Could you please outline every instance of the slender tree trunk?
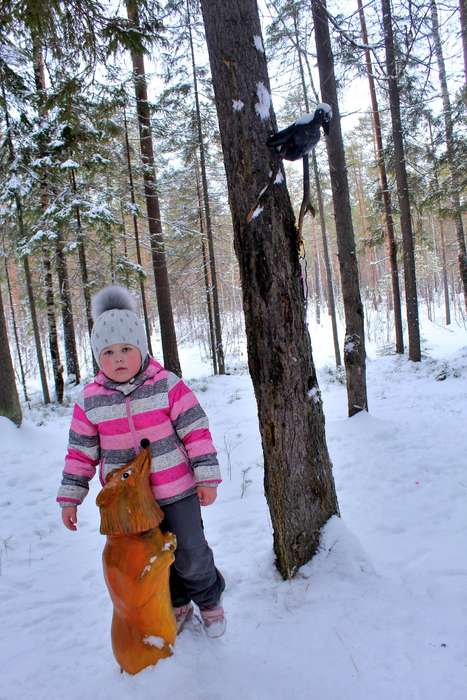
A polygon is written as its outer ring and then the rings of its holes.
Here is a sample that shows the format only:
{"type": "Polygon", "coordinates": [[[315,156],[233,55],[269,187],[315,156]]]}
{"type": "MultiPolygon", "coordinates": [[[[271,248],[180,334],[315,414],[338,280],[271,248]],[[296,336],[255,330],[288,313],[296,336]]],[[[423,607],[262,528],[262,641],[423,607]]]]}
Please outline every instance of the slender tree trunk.
{"type": "MultiPolygon", "coordinates": [[[[42,388],[43,400],[45,404],[50,403],[50,396],[48,387],[39,329],[37,318],[35,299],[29,265],[28,257],[24,256],[22,260],[25,276],[28,299],[28,304],[30,311],[38,365],[42,388]]],[[[10,128],[10,122],[5,91],[3,81],[1,81],[1,86],[8,145],[10,162],[14,162],[15,154],[10,128]]],[[[19,237],[21,241],[25,241],[26,237],[23,216],[22,199],[17,191],[15,195],[16,215],[19,237]]]]}
{"type": "Polygon", "coordinates": [[[389,96],[395,159],[395,168],[400,214],[400,218],[403,241],[405,286],[409,344],[409,358],[413,361],[420,361],[421,357],[416,277],[411,213],[408,183],[405,160],[405,153],[401,120],[399,90],[398,86],[391,13],[390,0],[382,0],[383,25],[388,79],[389,96]]]}
{"type": "Polygon", "coordinates": [[[211,217],[209,192],[207,181],[205,150],[198,90],[195,56],[190,20],[189,0],[187,0],[187,19],[191,56],[195,102],[198,144],[200,157],[201,180],[203,196],[205,216],[206,231],[209,254],[209,261],[211,281],[211,288],[216,344],[216,351],[218,370],[219,374],[225,374],[225,367],[220,314],[217,277],[214,246],[214,240],[211,217]]]}
{"type": "Polygon", "coordinates": [[[271,103],[266,60],[261,43],[261,28],[256,0],[239,0],[229,3],[201,0],[203,13],[233,220],[235,248],[239,263],[243,294],[249,365],[257,402],[264,457],[265,489],[274,531],[274,545],[278,569],[284,578],[289,578],[318,550],[320,527],[338,510],[330,460],[326,446],[322,408],[306,325],[294,217],[285,182],[275,183],[268,191],[260,208],[256,209],[252,218],[247,215],[273,173],[281,168],[281,161],[266,145],[268,134],[278,129],[271,103]],[[239,112],[232,109],[232,100],[240,100],[244,106],[239,112]]]}
{"type": "MultiPolygon", "coordinates": [[[[181,374],[172,308],[163,234],[162,230],[159,201],[157,189],[152,133],[143,54],[132,50],[131,55],[133,67],[134,83],[139,127],[141,152],[144,168],[143,172],[151,250],[153,262],[164,362],[165,368],[177,374],[181,374]]],[[[128,18],[132,26],[138,27],[139,21],[138,15],[137,0],[126,0],[128,18]]]]}
{"type": "Polygon", "coordinates": [[[458,155],[456,158],[452,112],[447,83],[445,65],[440,34],[437,8],[435,0],[430,0],[433,35],[443,106],[443,112],[445,128],[445,138],[447,149],[448,162],[451,178],[451,198],[456,227],[456,232],[458,247],[458,258],[459,270],[463,288],[465,306],[467,311],[467,255],[465,238],[462,217],[462,211],[459,192],[460,192],[459,180],[456,169],[458,165],[458,155]]]}
{"type": "Polygon", "coordinates": [[[325,0],[312,0],[312,7],[322,100],[332,106],[333,118],[327,142],[337,240],[346,326],[346,333],[344,345],[344,362],[346,370],[348,405],[349,416],[368,408],[366,385],[366,361],[363,306],[360,293],[356,253],[350,203],[345,155],[342,137],[332,50],[331,46],[325,0]]]}
{"type": "Polygon", "coordinates": [[[464,65],[464,69],[465,83],[467,83],[467,0],[459,0],[460,21],[461,27],[461,34],[463,50],[464,65]]]}
{"type": "MultiPolygon", "coordinates": [[[[125,106],[123,112],[124,119],[125,137],[125,149],[127,164],[128,181],[130,192],[130,196],[132,207],[132,218],[138,266],[143,269],[138,222],[136,212],[136,202],[130,146],[128,130],[128,126],[125,106]]],[[[145,327],[149,353],[153,354],[151,339],[151,331],[149,321],[148,308],[145,289],[145,276],[141,271],[139,274],[139,281],[145,327]]]]}
{"type": "Polygon", "coordinates": [[[450,306],[449,293],[447,269],[446,252],[446,245],[443,219],[439,218],[439,227],[441,246],[442,270],[443,287],[445,307],[445,321],[446,325],[450,325],[451,321],[450,306]]]}
{"type": "Polygon", "coordinates": [[[2,297],[0,292],[0,416],[4,416],[12,421],[19,427],[22,421],[22,413],[16,385],[13,365],[11,357],[2,297]]]}
{"type": "Polygon", "coordinates": [[[73,384],[80,384],[80,372],[77,352],[73,318],[73,314],[68,272],[62,234],[58,231],[55,241],[56,263],[56,267],[59,284],[59,293],[63,323],[65,352],[67,369],[68,381],[73,384]]]}
{"type": "MultiPolygon", "coordinates": [[[[311,154],[313,169],[320,226],[324,260],[325,264],[328,305],[328,311],[331,317],[333,340],[336,365],[338,368],[342,364],[339,346],[336,317],[336,310],[333,285],[332,270],[329,257],[328,242],[326,227],[322,192],[316,156],[314,150],[311,154]]],[[[306,112],[309,113],[310,107],[304,71],[302,54],[299,39],[297,19],[296,14],[294,14],[294,21],[295,41],[298,57],[303,97],[305,105],[306,112]]]]}
{"type": "MultiPolygon", "coordinates": [[[[91,286],[89,280],[88,270],[84,238],[84,234],[81,221],[81,212],[78,203],[75,207],[75,214],[77,230],[77,239],[78,255],[81,277],[85,307],[86,318],[90,345],[91,345],[91,334],[93,325],[91,307],[91,286]]],[[[77,186],[75,174],[73,169],[71,169],[70,176],[70,180],[73,193],[76,199],[77,193],[77,186]]],[[[92,352],[91,353],[94,373],[97,373],[99,368],[92,352]]]]}
{"type": "Polygon", "coordinates": [[[26,381],[22,356],[16,319],[10,276],[6,257],[4,260],[7,285],[12,323],[16,347],[17,351],[18,361],[20,372],[21,382],[23,390],[24,399],[26,403],[29,403],[29,399],[27,391],[26,381]]]}
{"type": "MultiPolygon", "coordinates": [[[[64,385],[63,378],[63,367],[61,363],[55,314],[55,307],[53,285],[53,281],[49,253],[45,245],[42,256],[43,260],[44,276],[47,310],[47,315],[49,334],[49,347],[54,377],[56,395],[56,399],[60,404],[63,400],[64,385]]],[[[43,58],[41,47],[37,37],[32,36],[33,52],[33,65],[36,89],[39,95],[43,92],[45,87],[43,58]]],[[[48,194],[47,183],[43,175],[41,182],[41,205],[44,212],[48,209],[48,194]]]]}
{"type": "Polygon", "coordinates": [[[202,189],[200,180],[197,160],[195,159],[196,176],[198,203],[198,208],[201,248],[202,254],[204,278],[206,297],[206,304],[208,313],[209,329],[209,335],[214,375],[218,374],[218,370],[214,321],[214,315],[212,309],[212,304],[211,287],[209,275],[209,267],[208,252],[206,248],[205,233],[205,226],[203,218],[203,210],[202,189]]]}
{"type": "MultiPolygon", "coordinates": [[[[389,261],[392,287],[392,295],[396,341],[396,353],[404,353],[404,348],[401,303],[397,255],[397,247],[392,210],[392,204],[385,165],[380,114],[378,104],[370,50],[365,48],[365,58],[372,109],[372,118],[375,141],[376,158],[378,166],[380,185],[383,200],[387,253],[389,261]]],[[[368,36],[362,0],[357,0],[358,4],[363,43],[368,46],[368,36]]]]}

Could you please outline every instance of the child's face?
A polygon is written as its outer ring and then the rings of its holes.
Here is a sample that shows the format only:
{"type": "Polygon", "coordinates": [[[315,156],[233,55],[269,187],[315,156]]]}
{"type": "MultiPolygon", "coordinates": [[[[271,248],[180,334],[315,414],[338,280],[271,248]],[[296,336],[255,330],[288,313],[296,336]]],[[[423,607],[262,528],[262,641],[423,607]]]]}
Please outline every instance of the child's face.
{"type": "Polygon", "coordinates": [[[114,381],[124,383],[128,381],[137,374],[141,367],[142,361],[141,354],[137,347],[127,344],[117,343],[106,347],[101,353],[99,357],[100,365],[102,370],[107,377],[114,381]]]}

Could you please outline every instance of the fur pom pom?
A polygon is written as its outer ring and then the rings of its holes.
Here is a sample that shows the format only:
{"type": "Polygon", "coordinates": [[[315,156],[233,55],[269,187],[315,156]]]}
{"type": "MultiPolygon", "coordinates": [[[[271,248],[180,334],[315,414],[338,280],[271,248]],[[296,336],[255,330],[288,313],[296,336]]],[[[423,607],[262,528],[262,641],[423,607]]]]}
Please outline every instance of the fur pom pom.
{"type": "Polygon", "coordinates": [[[128,310],[136,312],[136,304],[134,299],[130,292],[126,288],[116,285],[111,285],[104,288],[94,295],[92,302],[92,317],[95,322],[99,316],[106,311],[114,309],[128,310]]]}

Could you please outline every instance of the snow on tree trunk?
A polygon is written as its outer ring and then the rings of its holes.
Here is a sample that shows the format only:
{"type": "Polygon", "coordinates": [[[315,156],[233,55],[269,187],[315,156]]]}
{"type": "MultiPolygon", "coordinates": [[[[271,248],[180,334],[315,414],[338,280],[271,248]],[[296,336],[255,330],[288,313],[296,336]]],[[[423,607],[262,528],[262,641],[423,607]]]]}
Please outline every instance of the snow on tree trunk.
{"type": "Polygon", "coordinates": [[[284,578],[290,578],[317,550],[321,526],[338,510],[331,464],[326,445],[322,405],[305,322],[303,289],[300,272],[295,221],[284,178],[278,178],[263,196],[261,207],[257,207],[252,218],[247,216],[273,173],[282,168],[279,158],[266,147],[267,136],[276,128],[256,0],[239,0],[234,3],[217,3],[201,0],[223,150],[234,230],[234,242],[240,270],[248,349],[248,361],[257,403],[264,458],[266,496],[271,514],[277,567],[284,578]]]}
{"type": "Polygon", "coordinates": [[[333,203],[346,328],[344,346],[344,361],[346,372],[348,407],[349,416],[368,408],[366,385],[366,361],[363,306],[360,293],[358,270],[350,203],[346,161],[342,137],[334,67],[325,2],[313,0],[312,6],[322,101],[331,105],[333,113],[327,144],[333,199],[333,203]]]}
{"type": "Polygon", "coordinates": [[[401,229],[403,241],[403,252],[407,319],[409,342],[409,358],[413,361],[420,361],[421,357],[415,261],[408,181],[406,168],[400,108],[400,102],[395,55],[390,4],[390,0],[382,0],[382,6],[387,75],[388,79],[389,98],[394,149],[395,170],[399,205],[401,229]]]}

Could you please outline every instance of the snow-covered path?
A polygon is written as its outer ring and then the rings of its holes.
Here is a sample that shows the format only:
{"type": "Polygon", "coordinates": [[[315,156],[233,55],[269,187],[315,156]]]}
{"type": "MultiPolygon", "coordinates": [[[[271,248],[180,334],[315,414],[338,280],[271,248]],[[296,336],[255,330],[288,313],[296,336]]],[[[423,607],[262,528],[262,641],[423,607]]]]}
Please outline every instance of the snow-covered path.
{"type": "Polygon", "coordinates": [[[98,483],[80,510],[79,532],[71,533],[62,527],[54,498],[61,470],[70,409],[51,410],[39,426],[37,413],[18,431],[1,418],[0,437],[2,446],[0,518],[0,700],[167,698],[178,700],[282,700],[286,698],[345,700],[465,700],[467,693],[467,350],[464,346],[448,359],[446,380],[434,379],[442,367],[438,349],[419,366],[400,358],[385,357],[368,361],[370,413],[347,419],[345,389],[323,370],[319,373],[327,421],[327,431],[342,518],[333,518],[324,530],[321,552],[290,582],[283,582],[274,570],[270,521],[263,494],[261,452],[252,387],[247,374],[195,380],[192,384],[209,415],[225,478],[217,503],[203,512],[207,534],[228,583],[224,601],[228,619],[228,633],[220,640],[207,640],[198,626],[188,627],[177,641],[175,656],[134,677],[120,674],[112,656],[109,637],[111,606],[103,579],[100,558],[104,538],[98,533],[98,513],[94,502],[98,483]]]}

